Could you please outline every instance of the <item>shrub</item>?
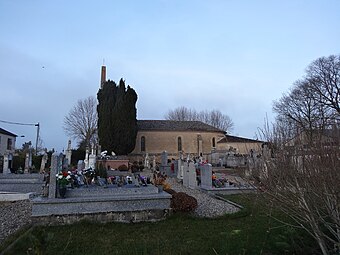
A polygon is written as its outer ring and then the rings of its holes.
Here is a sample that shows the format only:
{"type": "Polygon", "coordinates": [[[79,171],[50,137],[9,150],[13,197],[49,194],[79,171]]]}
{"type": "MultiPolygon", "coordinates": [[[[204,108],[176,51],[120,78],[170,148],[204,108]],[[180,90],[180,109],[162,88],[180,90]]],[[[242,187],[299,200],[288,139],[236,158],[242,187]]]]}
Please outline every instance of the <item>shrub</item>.
{"type": "Polygon", "coordinates": [[[189,212],[193,211],[197,208],[198,204],[196,199],[193,197],[183,192],[177,192],[179,193],[175,193],[172,195],[171,204],[171,208],[176,212],[189,212]]]}
{"type": "Polygon", "coordinates": [[[119,171],[128,171],[128,167],[125,165],[120,165],[118,168],[119,171]]]}

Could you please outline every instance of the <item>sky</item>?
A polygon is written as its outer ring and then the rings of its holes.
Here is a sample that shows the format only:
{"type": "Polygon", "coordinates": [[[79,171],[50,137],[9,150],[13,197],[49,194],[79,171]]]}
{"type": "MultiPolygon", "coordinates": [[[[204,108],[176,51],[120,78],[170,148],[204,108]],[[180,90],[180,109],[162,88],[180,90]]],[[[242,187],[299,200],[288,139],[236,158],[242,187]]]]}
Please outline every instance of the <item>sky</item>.
{"type": "MultiPolygon", "coordinates": [[[[273,101],[279,99],[292,85],[295,81],[303,77],[306,67],[317,58],[340,53],[340,0],[287,0],[283,1],[239,0],[134,0],[111,1],[61,0],[55,1],[33,0],[0,0],[0,121],[33,124],[40,123],[40,135],[44,147],[60,151],[67,147],[68,138],[63,129],[63,119],[79,100],[96,95],[100,85],[100,72],[103,61],[107,67],[107,78],[118,82],[121,77],[138,93],[137,119],[163,119],[169,110],[182,106],[200,111],[217,109],[231,117],[235,127],[230,134],[250,138],[255,138],[267,119],[272,122],[275,116],[272,110],[273,101]]],[[[35,144],[37,128],[33,126],[14,125],[0,122],[0,127],[18,135],[17,146],[29,141],[35,144]]],[[[73,140],[72,147],[77,147],[73,140]]]]}

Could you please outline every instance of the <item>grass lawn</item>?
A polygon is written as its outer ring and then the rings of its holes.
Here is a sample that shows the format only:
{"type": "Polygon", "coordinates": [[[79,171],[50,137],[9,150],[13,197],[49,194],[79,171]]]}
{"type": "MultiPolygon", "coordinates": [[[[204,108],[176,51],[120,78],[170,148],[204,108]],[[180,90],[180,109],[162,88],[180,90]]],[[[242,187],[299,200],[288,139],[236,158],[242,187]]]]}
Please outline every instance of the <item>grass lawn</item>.
{"type": "Polygon", "coordinates": [[[94,254],[98,255],[106,254],[229,254],[314,254],[318,252],[316,243],[302,231],[285,226],[268,216],[268,212],[283,220],[285,216],[272,209],[260,195],[250,194],[243,194],[224,197],[246,207],[234,215],[228,215],[215,219],[199,219],[183,214],[175,214],[164,221],[152,223],[140,223],[130,224],[118,223],[98,224],[86,222],[65,226],[43,227],[36,227],[24,235],[6,254],[94,254]]]}

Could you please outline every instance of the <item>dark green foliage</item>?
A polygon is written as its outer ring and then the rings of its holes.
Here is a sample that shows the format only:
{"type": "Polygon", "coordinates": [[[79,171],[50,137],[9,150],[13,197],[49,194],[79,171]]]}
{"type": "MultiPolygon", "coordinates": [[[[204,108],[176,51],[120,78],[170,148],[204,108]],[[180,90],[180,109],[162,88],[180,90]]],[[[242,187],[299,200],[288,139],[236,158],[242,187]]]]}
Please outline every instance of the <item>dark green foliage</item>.
{"type": "Polygon", "coordinates": [[[77,166],[79,160],[84,160],[86,152],[84,151],[86,150],[81,147],[80,147],[76,150],[72,150],[71,165],[73,166],[77,166]]]}
{"type": "Polygon", "coordinates": [[[107,169],[104,167],[102,163],[97,164],[98,166],[96,168],[96,175],[106,179],[108,175],[107,173],[107,169]]]}
{"type": "MultiPolygon", "coordinates": [[[[24,169],[25,165],[26,152],[22,150],[17,150],[17,155],[13,157],[13,160],[12,167],[15,172],[21,167],[21,169],[24,169]]],[[[42,156],[40,155],[32,155],[32,168],[34,165],[35,170],[32,172],[39,172],[41,164],[42,156]]]]}
{"type": "Polygon", "coordinates": [[[176,212],[190,212],[194,211],[197,207],[198,205],[197,200],[193,197],[183,192],[180,192],[172,194],[171,204],[171,208],[176,212]]]}
{"type": "Polygon", "coordinates": [[[118,168],[119,171],[128,171],[128,167],[125,165],[120,165],[118,168]]]}
{"type": "Polygon", "coordinates": [[[17,156],[13,156],[13,163],[12,161],[13,170],[15,171],[19,169],[21,166],[21,169],[24,169],[25,161],[25,156],[21,155],[23,154],[18,154],[17,156]]]}
{"type": "Polygon", "coordinates": [[[99,103],[97,108],[98,116],[98,137],[103,150],[112,151],[119,155],[125,155],[129,153],[134,149],[137,132],[136,106],[137,96],[136,92],[129,85],[126,90],[124,79],[121,79],[118,86],[114,81],[109,81],[103,84],[103,88],[98,91],[97,98],[99,103]]]}

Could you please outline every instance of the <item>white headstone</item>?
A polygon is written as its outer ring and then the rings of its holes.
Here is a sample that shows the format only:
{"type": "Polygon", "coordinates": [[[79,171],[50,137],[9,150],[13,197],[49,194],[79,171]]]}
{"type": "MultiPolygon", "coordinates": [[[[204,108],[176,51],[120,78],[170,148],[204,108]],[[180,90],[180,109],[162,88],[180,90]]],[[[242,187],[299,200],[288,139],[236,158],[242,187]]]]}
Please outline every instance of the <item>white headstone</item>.
{"type": "Polygon", "coordinates": [[[163,151],[161,155],[161,165],[162,167],[167,166],[168,160],[168,153],[165,151],[163,151]]]}
{"type": "Polygon", "coordinates": [[[183,186],[188,187],[189,187],[189,167],[187,163],[184,163],[183,166],[183,186]]]}
{"type": "Polygon", "coordinates": [[[93,154],[92,153],[89,157],[88,163],[89,161],[88,166],[90,168],[95,169],[96,160],[96,156],[93,154]]]}
{"type": "Polygon", "coordinates": [[[196,189],[197,187],[197,182],[195,164],[192,162],[190,162],[188,168],[188,187],[192,189],[196,189]]]}
{"type": "Polygon", "coordinates": [[[149,169],[150,166],[148,153],[147,152],[145,158],[144,163],[144,167],[148,169],[149,169]]]}
{"type": "Polygon", "coordinates": [[[153,159],[153,169],[155,172],[156,168],[156,157],[154,154],[153,159]]]}
{"type": "Polygon", "coordinates": [[[205,165],[200,165],[201,184],[202,189],[203,188],[210,189],[212,188],[212,168],[211,164],[203,164],[205,165]]]}
{"type": "Polygon", "coordinates": [[[9,162],[8,154],[6,152],[4,155],[3,163],[4,161],[3,166],[3,174],[7,174],[11,173],[10,169],[8,168],[9,162]]]}
{"type": "Polygon", "coordinates": [[[70,166],[71,162],[72,153],[71,144],[71,140],[68,141],[68,146],[66,152],[66,156],[67,162],[70,166]]]}
{"type": "Polygon", "coordinates": [[[85,169],[88,169],[89,167],[89,150],[90,149],[86,148],[86,152],[84,161],[85,165],[85,169]]]}
{"type": "Polygon", "coordinates": [[[184,169],[183,163],[181,159],[178,160],[178,165],[177,178],[179,179],[183,179],[183,175],[184,169]]]}
{"type": "Polygon", "coordinates": [[[28,173],[29,169],[30,165],[29,167],[30,163],[29,165],[30,161],[30,156],[28,151],[25,156],[25,162],[24,173],[28,173]]]}

